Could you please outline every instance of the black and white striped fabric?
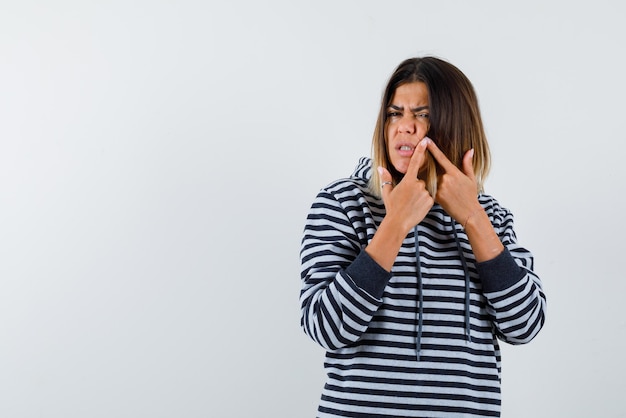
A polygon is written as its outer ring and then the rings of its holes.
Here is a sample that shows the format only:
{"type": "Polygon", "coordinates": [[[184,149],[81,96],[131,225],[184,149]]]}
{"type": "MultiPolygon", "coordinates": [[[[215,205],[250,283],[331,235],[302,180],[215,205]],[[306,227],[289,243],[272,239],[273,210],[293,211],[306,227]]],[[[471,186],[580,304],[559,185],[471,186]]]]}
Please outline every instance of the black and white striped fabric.
{"type": "Polygon", "coordinates": [[[490,196],[480,194],[479,199],[506,249],[499,257],[486,263],[476,263],[465,232],[436,204],[425,219],[406,237],[390,275],[378,265],[363,250],[372,238],[385,213],[383,202],[369,194],[366,181],[371,174],[371,160],[362,158],[351,178],[336,181],[320,191],[313,203],[306,223],[301,251],[301,322],[305,333],[327,350],[325,366],[328,377],[318,409],[318,417],[408,417],[499,416],[501,359],[498,339],[513,344],[527,343],[538,333],[543,324],[546,303],[539,278],[533,273],[533,256],[518,244],[513,228],[513,216],[490,196]]]}

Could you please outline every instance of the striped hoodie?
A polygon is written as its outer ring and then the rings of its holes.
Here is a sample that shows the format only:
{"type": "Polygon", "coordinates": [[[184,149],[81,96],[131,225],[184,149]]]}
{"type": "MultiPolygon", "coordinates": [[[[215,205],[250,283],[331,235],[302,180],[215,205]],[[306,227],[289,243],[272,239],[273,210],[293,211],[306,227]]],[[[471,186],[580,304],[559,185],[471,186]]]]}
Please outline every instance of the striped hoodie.
{"type": "Polygon", "coordinates": [[[362,158],[351,177],[333,182],[318,193],[308,214],[301,247],[301,324],[305,333],[326,350],[325,368],[328,377],[321,396],[317,417],[401,417],[500,416],[500,392],[501,358],[499,340],[513,344],[527,343],[538,333],[544,322],[546,301],[540,280],[534,272],[532,254],[518,244],[513,228],[513,215],[492,197],[481,193],[479,200],[506,249],[499,256],[487,262],[477,263],[464,230],[437,203],[405,239],[390,273],[379,266],[363,250],[371,240],[385,213],[383,202],[368,192],[368,181],[372,168],[370,158],[362,158]]]}

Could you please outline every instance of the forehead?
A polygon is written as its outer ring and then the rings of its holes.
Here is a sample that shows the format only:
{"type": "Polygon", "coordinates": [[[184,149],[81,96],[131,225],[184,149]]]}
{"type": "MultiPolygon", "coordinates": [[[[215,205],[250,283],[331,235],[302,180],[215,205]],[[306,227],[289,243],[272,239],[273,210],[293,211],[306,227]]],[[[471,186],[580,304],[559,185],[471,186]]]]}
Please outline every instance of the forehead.
{"type": "Polygon", "coordinates": [[[411,106],[423,106],[428,104],[428,90],[426,84],[422,82],[412,82],[403,84],[397,87],[391,99],[391,104],[397,105],[401,104],[411,106]]]}

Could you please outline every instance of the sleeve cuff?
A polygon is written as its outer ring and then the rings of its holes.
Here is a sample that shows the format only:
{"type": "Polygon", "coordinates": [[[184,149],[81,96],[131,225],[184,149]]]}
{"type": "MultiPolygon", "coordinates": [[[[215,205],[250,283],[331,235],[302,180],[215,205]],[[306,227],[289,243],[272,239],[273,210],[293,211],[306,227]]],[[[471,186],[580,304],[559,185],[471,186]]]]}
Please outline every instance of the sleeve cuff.
{"type": "Polygon", "coordinates": [[[483,288],[484,292],[497,292],[508,288],[521,280],[525,273],[523,269],[518,265],[513,257],[506,247],[498,256],[491,260],[479,263],[476,266],[483,288]]]}
{"type": "Polygon", "coordinates": [[[377,299],[381,299],[385,288],[392,275],[388,272],[372,259],[366,251],[361,251],[354,261],[345,269],[346,273],[356,285],[377,299]]]}

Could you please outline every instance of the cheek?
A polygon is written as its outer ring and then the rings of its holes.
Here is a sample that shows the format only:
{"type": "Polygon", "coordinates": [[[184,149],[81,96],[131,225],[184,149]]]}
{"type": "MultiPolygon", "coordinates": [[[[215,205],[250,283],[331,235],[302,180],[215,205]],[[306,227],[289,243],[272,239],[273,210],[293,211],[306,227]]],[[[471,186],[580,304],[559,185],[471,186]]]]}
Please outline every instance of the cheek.
{"type": "Polygon", "coordinates": [[[429,121],[427,120],[420,124],[420,128],[422,131],[425,136],[428,132],[429,130],[429,121]]]}

